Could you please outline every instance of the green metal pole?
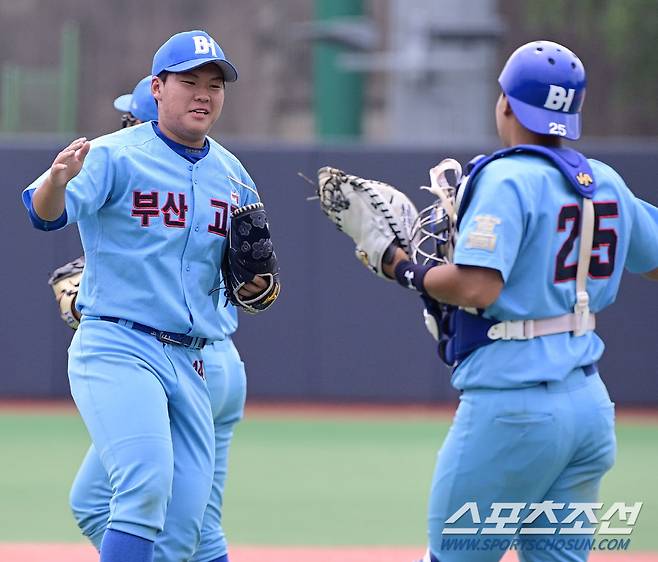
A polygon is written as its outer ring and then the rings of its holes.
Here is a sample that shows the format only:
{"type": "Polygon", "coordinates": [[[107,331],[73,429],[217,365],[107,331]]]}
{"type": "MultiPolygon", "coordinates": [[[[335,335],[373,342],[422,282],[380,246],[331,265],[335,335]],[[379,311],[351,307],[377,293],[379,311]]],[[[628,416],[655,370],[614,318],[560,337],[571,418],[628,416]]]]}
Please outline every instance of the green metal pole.
{"type": "MultiPolygon", "coordinates": [[[[313,46],[313,67],[314,113],[316,136],[321,138],[344,137],[358,138],[362,131],[361,123],[363,108],[363,79],[361,73],[342,70],[337,63],[338,56],[349,51],[346,47],[320,41],[313,46]]],[[[315,17],[317,22],[328,21],[339,16],[363,16],[363,0],[315,0],[315,17]]]]}
{"type": "Polygon", "coordinates": [[[59,94],[58,131],[64,133],[73,133],[76,129],[79,68],[79,25],[75,22],[68,22],[62,27],[60,53],[59,94]]]}
{"type": "Polygon", "coordinates": [[[20,123],[20,104],[21,72],[18,66],[12,65],[5,63],[2,68],[2,87],[1,126],[2,132],[18,132],[20,123]]]}

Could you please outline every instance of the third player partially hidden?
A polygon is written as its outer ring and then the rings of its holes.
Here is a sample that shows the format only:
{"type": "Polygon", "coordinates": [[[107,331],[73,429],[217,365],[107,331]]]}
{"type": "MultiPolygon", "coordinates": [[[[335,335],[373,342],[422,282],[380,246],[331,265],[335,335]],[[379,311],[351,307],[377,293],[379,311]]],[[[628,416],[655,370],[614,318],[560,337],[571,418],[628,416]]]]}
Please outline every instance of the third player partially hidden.
{"type": "MultiPolygon", "coordinates": [[[[569,49],[546,40],[520,46],[509,58],[498,80],[502,90],[495,109],[497,131],[505,149],[471,163],[456,195],[438,184],[446,177],[434,170],[435,193],[445,195],[427,214],[421,214],[414,233],[404,226],[411,209],[402,196],[390,197],[374,182],[364,186],[328,167],[320,170],[319,196],[324,212],[357,242],[359,256],[374,271],[422,294],[430,327],[439,340],[439,356],[453,368],[452,385],[461,392],[460,404],[437,459],[429,501],[429,547],[424,562],[496,562],[505,552],[494,548],[454,549],[447,541],[454,513],[467,514],[456,526],[485,530],[484,538],[516,539],[521,561],[579,561],[588,559],[589,550],[581,540],[574,549],[533,549],[534,531],[559,528],[571,503],[597,502],[601,479],[615,460],[614,408],[596,368],[605,346],[595,331],[597,313],[614,302],[624,268],[658,281],[658,209],[634,196],[613,168],[562,146],[562,139],[579,139],[586,80],[582,63],[569,49]],[[500,534],[487,518],[495,501],[523,505],[516,524],[508,523],[500,534]],[[409,243],[415,257],[419,231],[437,246],[417,264],[399,247],[409,243]],[[472,520],[463,507],[473,501],[485,524],[472,520]],[[554,502],[551,510],[532,517],[531,504],[554,502]],[[385,205],[369,205],[373,192],[380,192],[385,205]]],[[[592,525],[583,514],[566,526],[578,529],[592,525]]],[[[586,530],[567,539],[592,538],[586,530]]]]}

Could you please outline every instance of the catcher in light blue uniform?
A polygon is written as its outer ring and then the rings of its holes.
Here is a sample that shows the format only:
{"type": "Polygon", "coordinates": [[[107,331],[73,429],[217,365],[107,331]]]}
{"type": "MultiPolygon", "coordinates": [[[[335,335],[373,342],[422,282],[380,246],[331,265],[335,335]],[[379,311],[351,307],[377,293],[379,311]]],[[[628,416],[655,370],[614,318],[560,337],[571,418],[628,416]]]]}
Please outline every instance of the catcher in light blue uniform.
{"type": "Polygon", "coordinates": [[[499,546],[514,539],[521,561],[582,561],[590,554],[582,538],[590,539],[587,516],[569,509],[569,504],[597,502],[601,479],[615,461],[614,409],[596,366],[605,346],[595,331],[597,313],[614,302],[624,268],[658,281],[658,209],[634,196],[614,169],[562,146],[562,138],[578,139],[586,82],[583,64],[569,49],[551,42],[539,41],[522,46],[510,56],[498,80],[502,89],[495,111],[498,132],[505,149],[473,161],[456,194],[445,178],[447,169],[462,173],[458,163],[446,160],[429,173],[437,202],[417,215],[413,228],[406,230],[394,211],[400,195],[385,193],[393,188],[364,180],[348,182],[329,168],[320,169],[319,199],[326,213],[357,242],[358,255],[374,270],[421,294],[426,307],[426,323],[439,342],[439,356],[454,369],[451,383],[461,391],[460,404],[437,459],[429,501],[429,548],[422,562],[497,562],[506,552],[499,546]],[[536,547],[538,538],[571,539],[571,545],[553,549],[536,547]],[[409,243],[413,262],[401,247],[409,243]],[[475,539],[457,546],[454,539],[475,539]],[[368,195],[358,207],[360,190],[368,195]],[[431,253],[421,246],[427,241],[432,247],[431,253]]]}
{"type": "MultiPolygon", "coordinates": [[[[234,320],[218,310],[219,265],[224,255],[232,206],[257,202],[254,184],[240,162],[206,134],[221,112],[225,82],[235,81],[237,73],[214,40],[204,31],[177,33],[159,49],[154,58],[152,92],[158,103],[159,121],[130,127],[90,142],[78,138],[56,157],[52,167],[25,190],[22,197],[35,227],[49,231],[77,221],[87,261],[76,305],[83,316],[69,350],[69,375],[72,392],[112,488],[107,525],[100,548],[102,562],[151,562],[155,539],[164,527],[174,530],[160,534],[155,549],[188,561],[198,544],[205,509],[212,491],[215,451],[213,418],[205,378],[203,348],[211,344],[231,356],[227,335],[235,329],[234,320]]],[[[267,285],[259,276],[240,286],[240,297],[254,299],[267,285]]]]}
{"type": "MultiPolygon", "coordinates": [[[[206,562],[217,560],[224,562],[228,560],[226,539],[221,523],[222,508],[228,460],[228,452],[235,424],[242,418],[246,396],[246,378],[244,366],[230,336],[237,328],[237,309],[230,303],[225,306],[220,302],[220,310],[227,339],[209,344],[203,349],[204,365],[211,404],[215,430],[215,464],[212,491],[204,516],[201,532],[201,541],[192,560],[196,562],[206,562]]],[[[95,448],[91,446],[75,478],[70,495],[70,505],[76,520],[83,532],[99,550],[110,515],[109,508],[112,492],[107,475],[95,448]]],[[[84,263],[84,256],[55,271],[50,281],[61,309],[62,319],[73,328],[77,330],[79,315],[74,307],[84,263]]],[[[151,75],[139,81],[132,93],[120,96],[114,102],[114,107],[122,113],[122,127],[128,127],[148,121],[157,120],[157,107],[151,92],[151,75]]],[[[156,544],[154,560],[172,561],[178,559],[177,554],[157,548],[158,538],[156,544]]]]}
{"type": "MultiPolygon", "coordinates": [[[[474,162],[461,186],[456,224],[458,231],[452,265],[414,264],[401,252],[387,270],[407,287],[409,275],[441,327],[440,355],[454,367],[452,382],[462,393],[453,424],[438,455],[429,502],[429,561],[498,561],[504,553],[501,549],[452,551],[446,541],[450,527],[475,527],[483,538],[516,538],[521,561],[580,561],[588,558],[589,550],[583,546],[568,550],[533,549],[533,530],[555,528],[570,514],[569,503],[598,501],[600,481],[615,461],[614,407],[596,368],[605,346],[595,331],[595,315],[614,302],[624,269],[658,280],[658,209],[634,196],[614,169],[562,146],[561,138],[576,139],[580,136],[580,112],[585,92],[585,71],[578,57],[564,47],[544,40],[526,44],[512,54],[498,79],[502,89],[496,108],[497,128],[505,149],[474,162]],[[485,519],[492,513],[491,502],[515,502],[526,505],[506,527],[507,534],[496,535],[495,524],[485,519]],[[483,523],[449,519],[466,503],[476,501],[483,523]],[[545,513],[533,519],[530,503],[561,502],[565,509],[555,509],[553,522],[545,513]]],[[[592,538],[585,533],[557,536],[572,539],[592,538]]],[[[583,513],[575,521],[590,527],[583,513]]],[[[509,509],[502,512],[502,519],[510,515],[509,509]]]]}

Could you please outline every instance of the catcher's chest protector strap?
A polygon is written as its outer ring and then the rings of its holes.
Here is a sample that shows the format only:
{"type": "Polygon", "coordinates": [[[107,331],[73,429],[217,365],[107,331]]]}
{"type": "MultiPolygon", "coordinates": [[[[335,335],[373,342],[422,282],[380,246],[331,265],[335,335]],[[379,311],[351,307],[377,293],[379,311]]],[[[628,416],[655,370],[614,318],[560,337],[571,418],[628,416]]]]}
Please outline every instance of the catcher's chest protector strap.
{"type": "Polygon", "coordinates": [[[590,165],[585,156],[574,150],[567,148],[550,148],[537,145],[519,145],[514,147],[500,150],[478,160],[468,166],[466,171],[468,178],[465,185],[461,187],[461,192],[457,223],[458,227],[472,197],[475,179],[486,165],[495,160],[516,154],[532,154],[541,156],[547,159],[560,170],[574,190],[585,198],[592,199],[596,190],[596,185],[590,165]]]}
{"type": "Polygon", "coordinates": [[[439,346],[441,358],[448,365],[455,366],[478,348],[498,340],[524,340],[551,334],[571,332],[579,336],[595,329],[595,315],[589,312],[589,298],[586,288],[587,275],[591,256],[594,220],[592,199],[597,188],[589,162],[580,152],[566,148],[551,148],[535,145],[521,145],[501,150],[475,161],[467,171],[468,178],[461,188],[460,200],[456,225],[458,227],[472,197],[474,189],[474,180],[486,165],[493,161],[510,155],[522,153],[537,154],[547,159],[559,169],[576,192],[583,197],[583,216],[580,235],[581,239],[576,280],[576,300],[573,313],[551,318],[503,321],[488,319],[455,307],[448,307],[441,321],[441,340],[439,346]]]}

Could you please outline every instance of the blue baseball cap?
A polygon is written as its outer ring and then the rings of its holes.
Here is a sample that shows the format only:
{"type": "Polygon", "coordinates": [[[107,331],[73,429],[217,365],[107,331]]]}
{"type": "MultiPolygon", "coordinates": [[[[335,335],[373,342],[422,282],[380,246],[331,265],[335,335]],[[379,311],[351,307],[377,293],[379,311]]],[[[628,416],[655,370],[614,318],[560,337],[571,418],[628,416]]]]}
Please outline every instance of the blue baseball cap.
{"type": "Polygon", "coordinates": [[[205,31],[195,30],[175,34],[162,45],[154,55],[152,70],[152,75],[157,75],[164,71],[176,73],[190,70],[208,63],[215,63],[222,70],[225,82],[235,82],[238,76],[236,68],[228,60],[217,42],[205,31]]]}
{"type": "Polygon", "coordinates": [[[139,81],[131,94],[125,94],[118,97],[114,100],[114,107],[118,110],[125,113],[130,113],[136,118],[144,122],[158,119],[157,106],[151,92],[151,86],[152,76],[148,75],[139,81]]]}

